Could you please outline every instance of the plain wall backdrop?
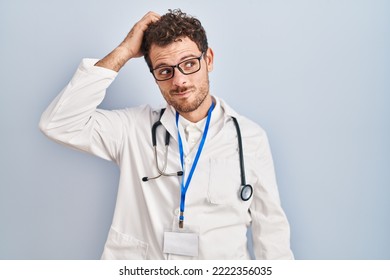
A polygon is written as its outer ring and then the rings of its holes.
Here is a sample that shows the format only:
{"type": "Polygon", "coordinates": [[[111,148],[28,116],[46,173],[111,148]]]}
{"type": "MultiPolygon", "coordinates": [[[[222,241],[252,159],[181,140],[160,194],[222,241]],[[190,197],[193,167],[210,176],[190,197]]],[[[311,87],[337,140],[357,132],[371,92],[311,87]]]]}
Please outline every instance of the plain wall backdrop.
{"type": "MultiPolygon", "coordinates": [[[[170,8],[178,8],[199,18],[205,27],[215,55],[215,69],[210,75],[212,94],[222,97],[239,112],[257,122],[267,131],[273,153],[282,204],[291,224],[291,245],[297,259],[390,259],[390,159],[390,1],[370,0],[297,0],[189,1],[71,0],[55,1],[0,0],[0,45],[1,67],[0,120],[1,124],[0,149],[0,259],[100,259],[114,210],[119,172],[114,164],[59,145],[47,139],[38,129],[39,116],[70,79],[83,57],[101,58],[119,44],[133,25],[150,9],[163,14],[170,8]]],[[[110,88],[102,107],[108,109],[120,108],[148,103],[158,106],[164,102],[142,58],[128,63],[110,88]]]]}

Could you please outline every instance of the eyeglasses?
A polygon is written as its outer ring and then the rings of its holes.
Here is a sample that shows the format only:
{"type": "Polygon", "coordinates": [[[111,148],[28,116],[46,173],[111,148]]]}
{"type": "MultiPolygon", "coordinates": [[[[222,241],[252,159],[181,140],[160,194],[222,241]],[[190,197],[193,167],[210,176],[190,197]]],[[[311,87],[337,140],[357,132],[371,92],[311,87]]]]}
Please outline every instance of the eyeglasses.
{"type": "Polygon", "coordinates": [[[200,61],[204,54],[204,52],[198,57],[187,59],[183,61],[176,65],[170,66],[161,66],[150,70],[154,77],[157,81],[165,81],[170,79],[173,78],[175,72],[175,68],[176,68],[182,73],[185,75],[189,75],[197,72],[201,69],[201,65],[200,61]]]}

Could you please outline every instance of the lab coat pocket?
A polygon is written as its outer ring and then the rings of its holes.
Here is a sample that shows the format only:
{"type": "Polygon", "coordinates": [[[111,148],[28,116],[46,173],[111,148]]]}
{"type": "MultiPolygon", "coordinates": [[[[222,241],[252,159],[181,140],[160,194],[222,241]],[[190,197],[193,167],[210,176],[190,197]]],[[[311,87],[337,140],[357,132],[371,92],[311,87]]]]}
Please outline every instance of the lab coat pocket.
{"type": "Polygon", "coordinates": [[[210,159],[210,176],[209,180],[208,193],[208,199],[211,204],[222,205],[234,205],[238,203],[239,199],[238,193],[240,188],[240,169],[238,160],[228,159],[210,159]]]}
{"type": "Polygon", "coordinates": [[[111,227],[105,246],[104,251],[101,258],[102,260],[107,259],[125,260],[132,259],[141,260],[146,259],[148,248],[148,244],[133,237],[119,232],[111,227]]]}

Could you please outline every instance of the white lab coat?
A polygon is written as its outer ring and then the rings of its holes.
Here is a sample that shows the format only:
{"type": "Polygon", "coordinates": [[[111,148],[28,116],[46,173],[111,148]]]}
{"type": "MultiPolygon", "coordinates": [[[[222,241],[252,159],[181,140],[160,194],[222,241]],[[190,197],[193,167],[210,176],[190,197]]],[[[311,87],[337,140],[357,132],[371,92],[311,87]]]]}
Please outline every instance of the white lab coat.
{"type": "MultiPolygon", "coordinates": [[[[157,176],[151,139],[151,127],[159,117],[160,108],[155,110],[147,106],[110,111],[96,108],[104,98],[107,89],[116,76],[116,72],[103,68],[94,66],[97,60],[84,59],[70,82],[48,107],[41,117],[40,128],[48,137],[60,143],[115,162],[120,168],[119,186],[116,206],[112,224],[101,259],[250,259],[247,247],[247,228],[252,225],[254,252],[257,259],[292,259],[293,255],[290,249],[290,235],[288,222],[280,204],[272,158],[266,134],[258,125],[235,112],[219,98],[214,97],[217,102],[211,120],[209,132],[203,150],[186,196],[185,213],[185,229],[199,234],[199,256],[193,257],[163,253],[164,231],[177,231],[178,224],[180,197],[180,176],[164,177],[146,182],[141,181],[143,176],[157,176]],[[241,183],[236,130],[230,116],[234,116],[238,119],[242,135],[247,183],[254,187],[254,195],[249,201],[243,202],[238,195],[241,183]]],[[[167,172],[175,172],[181,170],[177,138],[177,128],[175,122],[175,110],[169,105],[161,119],[162,125],[171,134],[167,172]]],[[[160,164],[164,161],[164,139],[165,131],[161,126],[157,131],[158,152],[160,164]]],[[[185,140],[183,141],[186,167],[191,165],[197,149],[189,150],[185,140]]]]}

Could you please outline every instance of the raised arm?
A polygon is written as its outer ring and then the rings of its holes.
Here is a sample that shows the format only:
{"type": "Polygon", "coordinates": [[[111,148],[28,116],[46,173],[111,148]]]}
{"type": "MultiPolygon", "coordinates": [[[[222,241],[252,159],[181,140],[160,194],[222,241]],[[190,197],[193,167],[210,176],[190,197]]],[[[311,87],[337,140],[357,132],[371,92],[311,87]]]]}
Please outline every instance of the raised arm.
{"type": "Polygon", "coordinates": [[[144,32],[150,23],[157,21],[161,16],[154,12],[148,12],[141,20],[136,23],[121,44],[117,47],[110,53],[94,65],[97,66],[107,68],[113,70],[117,72],[125,65],[128,60],[142,56],[141,50],[141,45],[144,33],[144,32]]]}
{"type": "Polygon", "coordinates": [[[84,59],[71,80],[58,96],[54,99],[42,115],[39,125],[42,132],[50,138],[65,145],[97,155],[103,158],[113,160],[116,154],[116,150],[118,146],[116,142],[120,139],[123,132],[121,124],[122,122],[121,113],[118,111],[101,110],[97,108],[103,100],[107,89],[118,74],[118,72],[129,59],[142,56],[141,50],[141,44],[145,30],[150,23],[158,19],[159,15],[153,12],[148,12],[141,20],[136,23],[121,44],[105,57],[99,61],[95,59],[84,59]]]}

